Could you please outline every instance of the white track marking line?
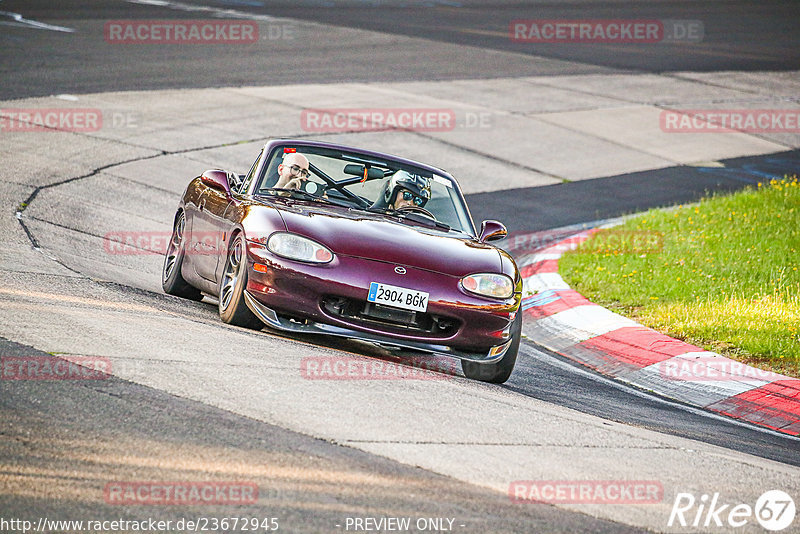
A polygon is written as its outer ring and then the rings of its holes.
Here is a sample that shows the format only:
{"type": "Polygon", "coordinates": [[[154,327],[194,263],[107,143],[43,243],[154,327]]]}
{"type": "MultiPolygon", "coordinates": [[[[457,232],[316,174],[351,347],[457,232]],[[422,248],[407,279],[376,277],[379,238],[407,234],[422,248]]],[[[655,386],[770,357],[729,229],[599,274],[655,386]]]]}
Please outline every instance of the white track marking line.
{"type": "Polygon", "coordinates": [[[21,14],[7,11],[0,11],[0,16],[11,18],[14,22],[10,22],[0,21],[0,24],[27,27],[37,29],[71,33],[73,33],[77,30],[71,28],[44,23],[29,19],[24,18],[21,14]]]}
{"type": "Polygon", "coordinates": [[[170,9],[188,12],[200,12],[209,13],[221,18],[225,17],[241,19],[248,19],[260,21],[272,21],[287,20],[276,17],[267,15],[260,15],[238,10],[207,6],[190,4],[179,2],[163,0],[127,0],[129,3],[162,7],[170,9]]]}

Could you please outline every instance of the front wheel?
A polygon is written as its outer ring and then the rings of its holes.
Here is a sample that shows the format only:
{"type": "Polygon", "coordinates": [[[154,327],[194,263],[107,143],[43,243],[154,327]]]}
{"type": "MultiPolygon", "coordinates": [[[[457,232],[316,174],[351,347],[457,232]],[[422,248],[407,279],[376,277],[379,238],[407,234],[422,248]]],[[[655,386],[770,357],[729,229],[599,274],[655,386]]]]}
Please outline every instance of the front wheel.
{"type": "Polygon", "coordinates": [[[182,265],[185,255],[184,241],[185,223],[185,214],[182,210],[176,218],[172,234],[165,257],[164,265],[162,271],[162,289],[168,294],[192,300],[198,301],[202,300],[203,296],[200,290],[190,285],[182,276],[181,271],[182,265]]]}
{"type": "Polygon", "coordinates": [[[522,310],[519,310],[512,326],[511,331],[512,340],[510,345],[503,357],[497,362],[488,364],[465,360],[462,360],[462,370],[467,378],[480,381],[499,384],[506,382],[510,376],[514,368],[521,340],[522,324],[522,310]]]}
{"type": "Polygon", "coordinates": [[[247,285],[247,265],[246,246],[242,234],[238,234],[234,238],[228,250],[224,269],[220,284],[218,305],[220,318],[226,323],[246,328],[261,330],[264,325],[252,312],[247,306],[244,300],[244,291],[247,285]]]}

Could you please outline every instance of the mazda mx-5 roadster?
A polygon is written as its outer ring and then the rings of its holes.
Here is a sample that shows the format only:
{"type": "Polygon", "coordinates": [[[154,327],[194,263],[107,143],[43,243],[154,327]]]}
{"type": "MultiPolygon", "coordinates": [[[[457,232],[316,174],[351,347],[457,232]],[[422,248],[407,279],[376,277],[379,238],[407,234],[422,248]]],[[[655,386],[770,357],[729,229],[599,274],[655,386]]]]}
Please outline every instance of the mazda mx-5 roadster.
{"type": "Polygon", "coordinates": [[[218,298],[219,315],[225,323],[249,328],[344,337],[373,343],[392,351],[405,351],[460,359],[466,378],[503,384],[513,371],[521,338],[522,316],[520,305],[523,280],[511,255],[489,243],[507,236],[506,227],[494,220],[483,221],[477,231],[456,180],[442,169],[391,155],[327,143],[302,140],[280,139],[267,142],[246,175],[210,169],[190,182],[179,203],[162,273],[162,287],[169,294],[200,301],[204,294],[218,298]]]}

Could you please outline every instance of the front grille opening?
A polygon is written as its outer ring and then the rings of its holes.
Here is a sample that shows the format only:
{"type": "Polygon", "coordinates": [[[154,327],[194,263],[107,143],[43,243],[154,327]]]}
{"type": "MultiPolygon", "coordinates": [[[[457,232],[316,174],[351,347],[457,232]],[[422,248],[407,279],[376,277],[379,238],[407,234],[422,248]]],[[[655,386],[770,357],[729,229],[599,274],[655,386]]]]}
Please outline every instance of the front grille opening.
{"type": "Polygon", "coordinates": [[[456,319],[418,311],[406,310],[358,300],[335,296],[329,296],[322,299],[323,309],[332,315],[358,324],[387,326],[402,331],[411,331],[430,334],[435,336],[448,337],[452,335],[457,331],[459,324],[456,319]]]}
{"type": "Polygon", "coordinates": [[[408,325],[417,324],[417,311],[404,310],[378,304],[367,302],[361,315],[365,318],[384,321],[395,324],[408,325]]]}

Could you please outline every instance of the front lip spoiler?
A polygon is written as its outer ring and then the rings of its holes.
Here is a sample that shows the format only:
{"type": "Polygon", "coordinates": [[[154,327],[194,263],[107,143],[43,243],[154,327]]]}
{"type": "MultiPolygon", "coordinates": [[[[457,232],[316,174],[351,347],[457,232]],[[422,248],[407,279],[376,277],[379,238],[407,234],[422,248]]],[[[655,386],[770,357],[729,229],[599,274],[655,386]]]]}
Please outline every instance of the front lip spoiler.
{"type": "Polygon", "coordinates": [[[480,363],[492,364],[501,360],[511,345],[513,339],[508,340],[502,344],[494,347],[484,353],[470,353],[457,350],[447,346],[398,339],[349,329],[324,323],[310,321],[305,324],[296,323],[279,317],[275,311],[260,302],[246,290],[243,293],[246,305],[253,313],[269,327],[282,331],[306,334],[329,335],[349,338],[376,344],[385,348],[401,348],[425,352],[480,363]]]}

